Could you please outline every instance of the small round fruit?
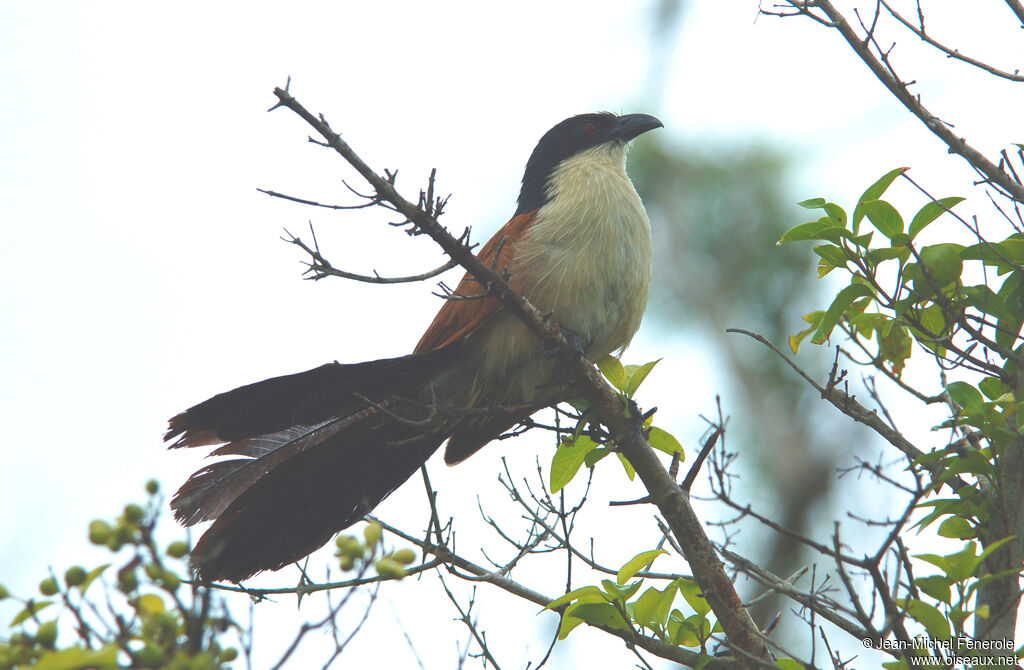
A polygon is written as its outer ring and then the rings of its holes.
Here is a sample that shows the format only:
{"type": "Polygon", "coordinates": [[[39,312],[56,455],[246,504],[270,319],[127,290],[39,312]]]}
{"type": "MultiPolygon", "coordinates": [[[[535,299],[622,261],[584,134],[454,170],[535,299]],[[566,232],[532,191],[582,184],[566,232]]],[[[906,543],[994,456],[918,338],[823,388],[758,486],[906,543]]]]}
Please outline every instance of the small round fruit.
{"type": "Polygon", "coordinates": [[[375,522],[370,522],[364,529],[364,536],[368,547],[373,547],[381,541],[383,533],[383,530],[380,524],[375,522]]]}
{"type": "Polygon", "coordinates": [[[89,527],[89,539],[91,543],[98,545],[103,545],[107,543],[112,533],[112,528],[108,522],[97,519],[90,522],[89,527]]]}
{"type": "Polygon", "coordinates": [[[81,586],[85,581],[87,577],[87,571],[81,566],[76,565],[71,567],[65,572],[64,579],[68,587],[74,587],[81,586]]]}
{"type": "Polygon", "coordinates": [[[131,523],[137,523],[143,519],[145,515],[145,511],[143,507],[137,504],[132,503],[125,506],[124,513],[125,520],[131,523]]]}
{"type": "Polygon", "coordinates": [[[51,596],[55,595],[60,591],[56,580],[52,578],[47,578],[41,581],[39,585],[39,591],[46,596],[51,596]]]}
{"type": "Polygon", "coordinates": [[[396,561],[390,558],[382,558],[375,562],[375,568],[378,574],[383,577],[387,577],[400,578],[405,576],[406,572],[404,567],[396,561]]]}

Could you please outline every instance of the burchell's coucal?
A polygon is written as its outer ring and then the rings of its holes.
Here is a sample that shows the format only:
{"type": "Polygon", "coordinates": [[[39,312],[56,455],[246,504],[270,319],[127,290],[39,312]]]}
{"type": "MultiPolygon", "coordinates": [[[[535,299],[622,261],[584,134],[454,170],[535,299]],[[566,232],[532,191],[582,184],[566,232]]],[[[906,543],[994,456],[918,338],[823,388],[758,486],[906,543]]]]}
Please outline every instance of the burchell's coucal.
{"type": "MultiPolygon", "coordinates": [[[[262,570],[274,570],[299,559],[326,543],[334,534],[360,519],[407,479],[447,440],[445,462],[458,463],[544,405],[569,398],[562,360],[545,352],[538,339],[467,273],[455,291],[459,298],[446,301],[410,355],[355,364],[332,363],[301,373],[261,381],[216,396],[171,418],[165,438],[176,448],[220,444],[211,454],[231,456],[194,473],[170,502],[177,519],[186,525],[213,519],[191,554],[201,578],[240,581],[262,570]]],[[[526,166],[515,214],[480,251],[479,258],[507,276],[511,287],[573,334],[591,361],[626,347],[641,323],[651,282],[652,244],[648,216],[624,168],[628,142],[663,123],[646,114],[595,113],[575,116],[558,123],[540,139],[526,166]]]]}

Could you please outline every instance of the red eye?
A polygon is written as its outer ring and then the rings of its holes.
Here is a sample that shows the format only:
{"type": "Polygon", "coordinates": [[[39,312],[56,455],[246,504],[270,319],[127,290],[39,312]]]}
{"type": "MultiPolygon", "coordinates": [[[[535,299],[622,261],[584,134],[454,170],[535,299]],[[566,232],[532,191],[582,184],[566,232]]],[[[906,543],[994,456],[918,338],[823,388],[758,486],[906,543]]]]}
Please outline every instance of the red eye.
{"type": "Polygon", "coordinates": [[[593,135],[597,133],[597,128],[595,124],[589,122],[584,125],[584,132],[589,135],[593,135]]]}

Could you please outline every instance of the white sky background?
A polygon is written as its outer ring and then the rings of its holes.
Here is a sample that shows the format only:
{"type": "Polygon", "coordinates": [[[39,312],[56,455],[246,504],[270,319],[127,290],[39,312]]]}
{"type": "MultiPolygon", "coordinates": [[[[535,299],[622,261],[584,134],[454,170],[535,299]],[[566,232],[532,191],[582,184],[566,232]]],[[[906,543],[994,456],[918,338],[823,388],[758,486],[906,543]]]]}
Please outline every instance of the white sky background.
{"type": "MultiPolygon", "coordinates": [[[[756,18],[756,3],[699,0],[690,9],[658,94],[660,108],[649,107],[649,14],[619,2],[401,3],[386,9],[366,3],[177,3],[171,11],[136,3],[0,3],[0,402],[4,427],[0,488],[0,580],[21,596],[31,593],[47,568],[105,561],[84,539],[89,519],[113,516],[155,474],[171,489],[200,464],[200,453],[166,453],[159,439],[170,415],[215,393],[265,377],[306,369],[336,358],[348,362],[408,352],[438,306],[433,284],[387,287],[299,280],[301,255],[278,239],[283,226],[299,234],[312,218],[324,249],[340,268],[408,275],[443,262],[431,245],[382,226],[379,217],[330,213],[274,201],[256,191],[257,186],[335,203],[347,198],[337,179],[353,176],[337,157],[304,142],[311,129],[286,109],[267,114],[273,88],[292,76],[292,93],[313,112],[321,112],[376,169],[400,168],[399,188],[413,197],[432,167],[438,168],[440,190],[454,193],[443,221],[454,231],[470,225],[481,242],[511,215],[523,165],[538,137],[555,122],[582,110],[649,111],[661,115],[671,136],[709,151],[736,141],[768,141],[794,157],[793,200],[822,195],[847,205],[888,168],[906,164],[939,195],[971,195],[970,211],[988,214],[980,192],[969,192],[971,176],[890,96],[834,33],[801,19],[756,18]]],[[[901,35],[897,63],[918,83],[925,102],[990,158],[1010,141],[1023,141],[1020,92],[971,76],[969,68],[939,58],[917,59],[918,44],[901,35]]],[[[701,431],[695,411],[711,412],[716,383],[713,366],[692,343],[642,329],[629,356],[637,362],[666,357],[648,385],[662,421],[692,445],[701,431]],[[699,375],[708,383],[691,398],[674,398],[674,380],[699,375]]],[[[401,586],[387,590],[377,613],[381,628],[353,646],[348,663],[408,666],[414,657],[396,635],[398,618],[428,667],[451,667],[466,632],[455,623],[438,635],[416,635],[424,618],[448,619],[455,611],[415,611],[401,586]]],[[[930,14],[930,29],[1011,70],[1021,64],[1020,32],[1000,2],[976,2],[966,16],[930,14]],[[963,38],[966,18],[986,31],[963,38]]],[[[499,502],[494,478],[509,442],[452,471],[433,464],[432,475],[448,513],[473,508],[481,485],[499,502]]],[[[536,631],[501,631],[500,613],[522,607],[510,597],[481,598],[482,616],[515,666],[540,657],[542,617],[529,618],[536,631]]],[[[296,624],[294,601],[260,607],[258,652],[272,660],[296,624]]],[[[621,643],[581,630],[568,640],[567,653],[621,654],[621,643]]],[[[379,508],[384,517],[424,504],[416,483],[379,508]]],[[[535,454],[551,455],[541,447],[517,443],[510,457],[528,473],[535,454]]],[[[623,493],[614,480],[594,508],[623,493]]],[[[466,531],[458,536],[467,548],[481,541],[466,531]]],[[[609,511],[608,523],[628,522],[609,511]]],[[[0,622],[14,611],[3,603],[0,622]]]]}

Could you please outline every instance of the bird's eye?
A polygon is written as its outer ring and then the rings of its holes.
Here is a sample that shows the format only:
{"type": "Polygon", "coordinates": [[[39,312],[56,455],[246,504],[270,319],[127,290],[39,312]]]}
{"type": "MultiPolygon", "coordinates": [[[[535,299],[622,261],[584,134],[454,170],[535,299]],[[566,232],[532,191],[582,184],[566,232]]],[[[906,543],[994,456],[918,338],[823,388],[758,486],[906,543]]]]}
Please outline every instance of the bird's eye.
{"type": "Polygon", "coordinates": [[[583,127],[585,133],[589,135],[593,135],[597,133],[597,128],[594,123],[588,122],[583,127]]]}

